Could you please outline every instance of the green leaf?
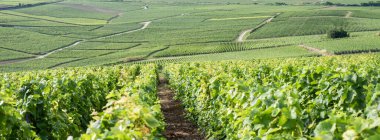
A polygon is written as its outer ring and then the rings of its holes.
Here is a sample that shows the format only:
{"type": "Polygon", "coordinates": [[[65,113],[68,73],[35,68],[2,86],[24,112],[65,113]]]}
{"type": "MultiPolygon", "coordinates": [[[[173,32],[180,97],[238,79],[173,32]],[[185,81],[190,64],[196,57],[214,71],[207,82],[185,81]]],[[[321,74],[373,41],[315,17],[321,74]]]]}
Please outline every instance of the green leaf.
{"type": "Polygon", "coordinates": [[[342,138],[343,136],[343,140],[355,140],[359,139],[358,134],[359,133],[357,133],[353,130],[347,130],[343,133],[342,138]]]}
{"type": "Polygon", "coordinates": [[[144,120],[148,127],[152,128],[156,128],[160,126],[160,124],[158,120],[154,117],[150,115],[146,115],[145,117],[144,115],[144,120]]]}

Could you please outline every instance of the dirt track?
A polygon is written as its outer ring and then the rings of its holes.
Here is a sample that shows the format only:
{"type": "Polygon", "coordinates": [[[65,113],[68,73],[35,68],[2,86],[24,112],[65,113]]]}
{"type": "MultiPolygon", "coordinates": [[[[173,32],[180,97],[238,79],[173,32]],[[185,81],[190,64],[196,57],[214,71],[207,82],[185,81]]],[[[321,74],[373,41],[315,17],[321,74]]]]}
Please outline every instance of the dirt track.
{"type": "Polygon", "coordinates": [[[115,36],[124,35],[122,34],[127,34],[135,32],[146,29],[151,23],[151,21],[147,21],[145,22],[144,22],[139,23],[143,25],[141,28],[125,32],[122,32],[114,34],[101,37],[97,38],[94,39],[102,39],[111,37],[115,36]]]}
{"type": "Polygon", "coordinates": [[[331,53],[326,51],[327,50],[323,50],[308,46],[304,45],[300,45],[300,47],[307,49],[309,51],[317,53],[322,55],[323,56],[332,56],[335,55],[331,53]]]}
{"type": "Polygon", "coordinates": [[[349,12],[345,15],[345,18],[350,18],[352,16],[352,12],[351,11],[347,11],[349,12]]]}
{"type": "Polygon", "coordinates": [[[247,34],[248,34],[262,27],[272,21],[275,17],[279,15],[281,13],[277,13],[276,15],[266,20],[254,28],[245,30],[241,32],[236,40],[236,42],[244,42],[245,38],[246,40],[247,34]]]}
{"type": "Polygon", "coordinates": [[[159,93],[158,91],[158,95],[161,101],[161,105],[163,113],[165,117],[165,122],[167,123],[166,130],[163,135],[169,140],[203,140],[204,138],[198,131],[195,125],[185,119],[185,112],[181,105],[182,104],[178,101],[173,99],[174,95],[173,91],[168,88],[167,82],[164,78],[160,78],[160,82],[158,87],[159,93]]]}

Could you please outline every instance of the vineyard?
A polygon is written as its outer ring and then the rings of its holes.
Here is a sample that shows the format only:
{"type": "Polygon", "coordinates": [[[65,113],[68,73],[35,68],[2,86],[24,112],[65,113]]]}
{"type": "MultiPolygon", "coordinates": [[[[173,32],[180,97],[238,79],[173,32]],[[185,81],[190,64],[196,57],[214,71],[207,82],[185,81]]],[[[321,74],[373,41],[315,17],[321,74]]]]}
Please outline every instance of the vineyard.
{"type": "Polygon", "coordinates": [[[378,68],[380,60],[378,56],[367,56],[363,57],[349,56],[350,57],[305,59],[266,60],[249,62],[245,61],[237,61],[175,64],[167,64],[166,71],[171,86],[176,92],[177,98],[181,99],[190,117],[210,139],[248,139],[252,138],[275,139],[362,139],[378,139],[380,132],[378,128],[380,124],[378,111],[379,101],[379,72],[378,68]]]}
{"type": "Polygon", "coordinates": [[[86,139],[128,139],[132,138],[141,139],[164,139],[165,126],[170,122],[165,122],[158,96],[159,74],[161,70],[169,83],[169,87],[175,91],[175,98],[182,102],[187,117],[198,126],[200,131],[209,139],[246,139],[253,138],[276,139],[281,138],[296,139],[377,139],[380,135],[378,128],[380,124],[379,113],[379,69],[380,59],[378,55],[353,55],[347,56],[312,58],[296,58],[244,61],[198,62],[156,65],[152,64],[105,67],[71,68],[42,71],[7,73],[2,73],[0,111],[1,128],[0,137],[7,139],[17,138],[24,139],[59,139],[63,138],[86,139]]]}
{"type": "Polygon", "coordinates": [[[46,139],[60,139],[70,137],[85,139],[91,139],[95,138],[106,139],[121,139],[130,138],[149,139],[161,136],[161,132],[164,128],[163,118],[156,94],[157,86],[157,73],[156,65],[136,66],[127,67],[121,66],[117,67],[61,69],[57,70],[14,73],[8,73],[2,74],[1,89],[1,103],[0,114],[1,126],[0,137],[7,139],[19,138],[22,139],[33,139],[37,138],[46,139]]]}
{"type": "MultiPolygon", "coordinates": [[[[158,0],[154,2],[131,0],[132,1],[84,0],[79,1],[71,0],[0,0],[0,72],[7,72],[52,69],[57,68],[91,66],[106,66],[118,64],[184,62],[201,61],[236,60],[246,60],[291,57],[310,57],[324,55],[299,47],[304,46],[322,50],[337,55],[344,55],[358,53],[370,53],[379,51],[377,43],[378,37],[374,36],[380,29],[378,16],[380,12],[376,7],[344,6],[326,6],[318,0],[288,0],[281,6],[277,4],[284,1],[274,0],[258,1],[244,0],[198,0],[194,1],[186,0],[182,1],[174,0],[158,0]],[[341,28],[348,31],[351,37],[344,40],[331,40],[325,37],[327,32],[336,28],[341,28]]],[[[354,1],[331,0],[332,3],[351,4],[360,4],[366,0],[354,1]]]]}
{"type": "Polygon", "coordinates": [[[378,2],[367,0],[102,0],[0,0],[0,140],[62,140],[175,140],[179,139],[210,140],[273,140],[281,139],[298,140],[380,140],[380,11],[378,2]]]}

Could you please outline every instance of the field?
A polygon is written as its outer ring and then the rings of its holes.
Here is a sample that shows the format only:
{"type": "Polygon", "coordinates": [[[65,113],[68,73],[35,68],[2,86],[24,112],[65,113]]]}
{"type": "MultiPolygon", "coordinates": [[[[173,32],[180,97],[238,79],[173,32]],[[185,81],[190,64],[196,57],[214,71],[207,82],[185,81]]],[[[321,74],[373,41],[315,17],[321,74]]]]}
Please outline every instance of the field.
{"type": "Polygon", "coordinates": [[[246,139],[255,138],[278,139],[340,139],[361,138],[377,139],[379,133],[377,120],[379,116],[377,108],[378,100],[379,84],[377,84],[379,72],[377,66],[380,59],[376,56],[351,56],[335,58],[330,57],[313,59],[309,58],[264,60],[255,62],[239,61],[195,63],[175,64],[170,64],[165,67],[171,85],[177,94],[177,98],[181,99],[192,120],[197,123],[201,130],[205,132],[209,138],[218,139],[246,139]]]}
{"type": "Polygon", "coordinates": [[[263,138],[275,139],[280,138],[296,139],[303,138],[328,139],[346,139],[351,137],[377,139],[380,134],[378,130],[379,124],[378,108],[379,76],[378,65],[380,60],[378,55],[351,55],[343,56],[312,58],[292,58],[249,61],[193,62],[161,65],[162,70],[155,64],[103,67],[73,68],[63,68],[54,70],[10,73],[3,73],[1,90],[8,91],[1,93],[2,101],[0,113],[4,114],[1,119],[3,128],[7,127],[6,131],[0,132],[3,138],[21,137],[26,139],[37,138],[55,139],[65,137],[69,137],[81,139],[101,138],[116,139],[130,138],[153,139],[162,138],[165,124],[161,110],[163,101],[159,104],[158,92],[162,92],[162,85],[157,86],[158,75],[165,75],[176,94],[176,98],[181,100],[190,119],[198,125],[200,130],[209,138],[218,139],[225,138],[230,139],[263,138]],[[24,103],[16,105],[16,101],[24,103]],[[85,101],[80,97],[86,97],[85,101]]]}
{"type": "MultiPolygon", "coordinates": [[[[317,49],[326,50],[337,55],[377,51],[376,34],[380,29],[378,15],[380,11],[372,7],[328,7],[315,4],[316,1],[287,1],[288,6],[282,6],[270,5],[279,1],[247,1],[243,0],[231,2],[227,1],[184,1],[166,0],[151,2],[136,1],[120,2],[90,1],[70,1],[56,2],[29,7],[1,10],[0,27],[2,45],[0,47],[2,54],[0,58],[0,69],[7,72],[28,69],[28,70],[78,66],[98,66],[128,63],[163,62],[174,62],[198,60],[206,61],[210,60],[257,59],[284,57],[320,56],[314,52],[301,51],[302,47],[293,51],[297,46],[306,45],[317,49]],[[350,44],[350,41],[345,41],[350,47],[342,46],[335,47],[343,41],[328,39],[323,35],[333,28],[342,28],[354,34],[369,34],[362,37],[354,37],[346,40],[360,41],[364,43],[350,44]],[[284,47],[279,49],[271,50],[278,47],[284,47]],[[362,41],[367,39],[372,41],[362,41]]],[[[355,1],[331,1],[352,5],[355,1]]],[[[8,1],[0,1],[5,6],[8,1]]]]}
{"type": "Polygon", "coordinates": [[[360,6],[361,3],[369,3],[369,0],[211,0],[29,0],[0,0],[0,139],[209,139],[262,139],[371,140],[380,139],[379,99],[380,29],[380,11],[378,6],[360,6]],[[346,31],[349,36],[342,38],[332,38],[328,36],[333,30],[346,31]]]}
{"type": "MultiPolygon", "coordinates": [[[[3,54],[0,59],[1,71],[11,71],[41,69],[61,67],[84,66],[98,66],[125,63],[135,63],[156,62],[164,60],[174,62],[197,60],[205,61],[209,60],[254,59],[303,56],[320,56],[314,52],[307,52],[300,49],[293,51],[297,46],[306,45],[331,52],[337,55],[362,52],[372,52],[377,51],[375,33],[380,30],[378,14],[380,13],[378,9],[371,7],[329,7],[312,4],[319,1],[287,1],[288,6],[269,5],[279,1],[258,1],[254,3],[242,0],[233,2],[225,1],[167,1],[163,0],[147,3],[140,1],[119,2],[91,1],[82,1],[67,1],[51,3],[29,7],[1,10],[0,28],[3,54]],[[335,48],[337,41],[328,39],[323,35],[328,31],[335,28],[342,28],[354,34],[368,34],[355,40],[373,40],[365,43],[350,44],[351,47],[341,46],[335,48]],[[271,50],[277,47],[284,47],[279,49],[271,50]]],[[[332,1],[351,5],[354,1],[332,1]]],[[[353,37],[347,40],[355,41],[353,37]]],[[[3,1],[3,5],[9,2],[3,1]]],[[[345,41],[348,45],[350,41],[345,41]]]]}

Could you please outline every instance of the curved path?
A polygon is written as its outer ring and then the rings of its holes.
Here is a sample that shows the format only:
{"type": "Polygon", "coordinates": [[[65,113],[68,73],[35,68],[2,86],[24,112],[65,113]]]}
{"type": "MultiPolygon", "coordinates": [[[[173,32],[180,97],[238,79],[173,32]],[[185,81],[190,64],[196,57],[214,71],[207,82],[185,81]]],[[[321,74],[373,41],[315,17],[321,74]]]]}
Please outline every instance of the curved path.
{"type": "Polygon", "coordinates": [[[81,41],[77,41],[72,44],[65,47],[60,48],[49,52],[42,55],[37,56],[35,59],[41,59],[46,57],[50,55],[63,50],[69,48],[76,46],[81,43],[87,41],[85,40],[79,40],[81,41]]]}
{"type": "Polygon", "coordinates": [[[151,23],[151,21],[148,21],[144,22],[139,23],[143,25],[141,28],[129,31],[123,32],[118,33],[105,36],[96,38],[93,39],[103,39],[115,36],[124,35],[122,34],[127,34],[135,32],[146,29],[151,23]]]}
{"type": "MultiPolygon", "coordinates": [[[[34,60],[36,60],[48,57],[49,56],[52,54],[59,52],[68,48],[74,47],[82,43],[87,42],[86,38],[81,40],[77,41],[73,43],[72,44],[65,47],[60,48],[53,50],[50,51],[42,55],[38,55],[34,57],[29,58],[21,59],[8,60],[0,61],[0,65],[16,63],[24,62],[34,60]]],[[[143,25],[141,28],[129,31],[117,33],[116,34],[112,34],[101,37],[95,38],[93,39],[102,39],[120,35],[127,34],[135,32],[146,29],[149,25],[150,25],[151,21],[148,21],[144,22],[139,23],[143,25]]]]}
{"type": "Polygon", "coordinates": [[[269,23],[276,17],[281,14],[279,13],[276,14],[276,15],[268,19],[261,23],[257,26],[254,28],[245,30],[241,32],[236,40],[236,42],[244,42],[244,41],[246,38],[249,33],[250,35],[250,33],[255,31],[269,23]]]}
{"type": "Polygon", "coordinates": [[[254,30],[252,29],[248,29],[246,30],[245,30],[241,32],[236,40],[238,42],[244,42],[245,38],[246,40],[247,34],[248,34],[252,32],[254,30]]]}

